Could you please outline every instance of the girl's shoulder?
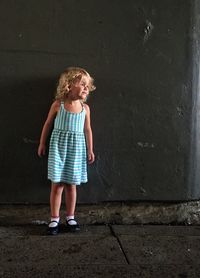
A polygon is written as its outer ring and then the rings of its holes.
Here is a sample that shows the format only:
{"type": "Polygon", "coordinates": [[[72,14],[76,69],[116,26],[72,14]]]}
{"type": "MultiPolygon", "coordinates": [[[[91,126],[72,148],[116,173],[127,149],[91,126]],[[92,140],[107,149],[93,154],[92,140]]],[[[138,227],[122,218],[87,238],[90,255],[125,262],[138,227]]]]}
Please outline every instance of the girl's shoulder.
{"type": "Polygon", "coordinates": [[[84,103],[83,106],[85,109],[87,113],[87,111],[90,112],[90,109],[88,105],[84,103]]]}
{"type": "Polygon", "coordinates": [[[52,106],[51,106],[53,110],[55,110],[57,113],[59,110],[61,105],[61,101],[57,100],[55,100],[52,104],[52,106]]]}

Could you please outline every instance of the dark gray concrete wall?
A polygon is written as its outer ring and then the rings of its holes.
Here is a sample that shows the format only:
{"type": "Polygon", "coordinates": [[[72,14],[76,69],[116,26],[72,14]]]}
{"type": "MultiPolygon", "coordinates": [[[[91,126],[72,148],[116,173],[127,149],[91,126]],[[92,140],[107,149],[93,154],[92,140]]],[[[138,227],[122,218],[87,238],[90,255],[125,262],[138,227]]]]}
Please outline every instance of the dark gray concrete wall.
{"type": "Polygon", "coordinates": [[[76,65],[84,67],[95,77],[97,89],[87,101],[91,108],[92,122],[96,160],[95,164],[89,167],[89,183],[78,188],[78,202],[87,203],[118,200],[186,200],[199,198],[198,174],[195,183],[193,178],[196,173],[192,154],[194,150],[191,143],[192,133],[196,127],[192,128],[193,117],[197,110],[193,109],[196,91],[192,77],[198,71],[193,66],[195,51],[193,51],[195,18],[193,1],[167,0],[162,1],[156,0],[96,1],[90,0],[52,1],[54,0],[28,1],[23,0],[15,1],[0,1],[0,74],[1,114],[0,123],[1,127],[0,148],[0,202],[48,202],[50,183],[46,179],[47,158],[39,159],[36,152],[41,130],[54,94],[58,76],[67,66],[76,65]]]}

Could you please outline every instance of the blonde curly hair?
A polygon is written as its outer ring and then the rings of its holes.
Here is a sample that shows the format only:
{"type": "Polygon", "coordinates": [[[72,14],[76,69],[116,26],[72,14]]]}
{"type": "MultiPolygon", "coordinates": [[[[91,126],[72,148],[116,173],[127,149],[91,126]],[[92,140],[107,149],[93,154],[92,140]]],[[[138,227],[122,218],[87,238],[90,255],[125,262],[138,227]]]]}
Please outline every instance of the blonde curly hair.
{"type": "Polygon", "coordinates": [[[89,80],[89,93],[97,88],[93,85],[94,80],[86,70],[82,68],[76,67],[68,67],[60,76],[58,83],[56,92],[55,97],[56,100],[65,100],[70,90],[70,85],[77,81],[81,80],[83,77],[87,77],[89,80]]]}

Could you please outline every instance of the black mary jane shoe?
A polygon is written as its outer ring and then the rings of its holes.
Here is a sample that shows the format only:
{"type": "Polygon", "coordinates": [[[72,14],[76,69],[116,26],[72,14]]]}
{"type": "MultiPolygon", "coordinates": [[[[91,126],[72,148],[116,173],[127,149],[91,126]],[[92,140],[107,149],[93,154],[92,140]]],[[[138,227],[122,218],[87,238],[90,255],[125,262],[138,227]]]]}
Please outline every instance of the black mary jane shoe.
{"type": "Polygon", "coordinates": [[[48,227],[47,234],[50,235],[57,235],[59,232],[59,222],[58,222],[54,220],[50,222],[49,221],[48,227]],[[49,226],[51,223],[55,223],[58,224],[54,227],[49,227],[49,226]]]}
{"type": "Polygon", "coordinates": [[[69,222],[72,220],[76,221],[74,220],[76,219],[70,219],[66,221],[66,227],[67,231],[72,232],[76,232],[80,231],[80,227],[78,223],[74,225],[70,225],[69,222]]]}

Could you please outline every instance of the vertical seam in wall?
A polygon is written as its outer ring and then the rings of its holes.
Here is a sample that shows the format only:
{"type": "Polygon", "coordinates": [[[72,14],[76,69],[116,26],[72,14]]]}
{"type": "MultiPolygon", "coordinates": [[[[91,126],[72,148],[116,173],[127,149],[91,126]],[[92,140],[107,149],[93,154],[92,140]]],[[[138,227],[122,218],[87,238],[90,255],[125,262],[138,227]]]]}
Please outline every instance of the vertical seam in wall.
{"type": "Polygon", "coordinates": [[[191,116],[190,133],[191,131],[190,144],[190,158],[189,165],[188,182],[189,196],[191,199],[196,198],[200,197],[196,195],[200,192],[196,189],[199,183],[199,172],[200,148],[199,144],[200,136],[200,122],[198,118],[198,112],[200,107],[199,88],[199,55],[199,50],[200,44],[199,33],[200,35],[199,28],[200,22],[198,13],[200,9],[200,5],[198,4],[198,0],[191,0],[191,26],[190,33],[191,39],[190,43],[191,51],[191,67],[188,78],[191,79],[191,96],[192,94],[191,116]]]}

